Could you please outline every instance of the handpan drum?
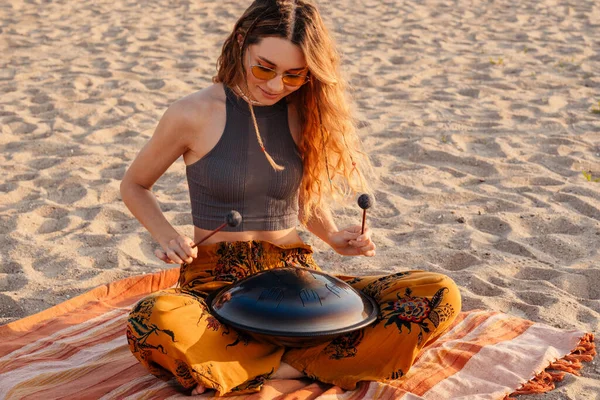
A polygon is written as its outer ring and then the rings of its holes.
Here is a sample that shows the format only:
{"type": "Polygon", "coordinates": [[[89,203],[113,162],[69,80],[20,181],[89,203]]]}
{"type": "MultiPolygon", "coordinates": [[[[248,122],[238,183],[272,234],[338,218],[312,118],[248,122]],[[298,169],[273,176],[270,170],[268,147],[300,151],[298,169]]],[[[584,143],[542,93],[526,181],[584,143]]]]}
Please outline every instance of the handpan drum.
{"type": "Polygon", "coordinates": [[[322,272],[299,267],[286,267],[263,271],[243,279],[208,296],[207,302],[214,316],[226,325],[246,333],[260,341],[290,347],[308,347],[329,341],[337,336],[363,328],[375,321],[379,311],[377,303],[368,296],[356,290],[342,280],[322,272]]]}

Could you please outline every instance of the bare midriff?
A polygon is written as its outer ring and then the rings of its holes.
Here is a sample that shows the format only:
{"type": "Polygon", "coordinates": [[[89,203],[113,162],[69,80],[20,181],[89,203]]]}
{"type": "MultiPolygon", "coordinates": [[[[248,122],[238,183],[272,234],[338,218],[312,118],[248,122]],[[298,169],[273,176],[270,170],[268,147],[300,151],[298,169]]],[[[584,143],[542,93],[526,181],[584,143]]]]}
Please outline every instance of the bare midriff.
{"type": "MultiPolygon", "coordinates": [[[[289,229],[274,231],[256,231],[234,232],[228,232],[220,231],[215,234],[202,243],[201,245],[205,245],[219,242],[246,241],[266,241],[278,245],[288,245],[292,244],[303,243],[295,227],[289,229]]],[[[194,229],[194,240],[196,243],[213,232],[196,227],[194,229]]]]}

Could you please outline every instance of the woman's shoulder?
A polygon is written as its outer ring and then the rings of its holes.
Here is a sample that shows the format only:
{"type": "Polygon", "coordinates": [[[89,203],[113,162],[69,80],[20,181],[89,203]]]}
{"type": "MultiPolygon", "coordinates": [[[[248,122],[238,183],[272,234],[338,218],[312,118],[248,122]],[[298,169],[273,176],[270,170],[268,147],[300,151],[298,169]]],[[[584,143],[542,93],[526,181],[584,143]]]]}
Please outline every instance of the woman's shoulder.
{"type": "Polygon", "coordinates": [[[161,137],[185,147],[189,147],[199,137],[203,137],[205,133],[205,127],[211,126],[211,121],[215,121],[220,118],[225,111],[225,96],[222,84],[217,83],[187,95],[173,102],[164,113],[160,120],[154,135],[161,137]]]}
{"type": "Polygon", "coordinates": [[[171,104],[165,114],[171,118],[175,118],[183,123],[206,123],[206,118],[211,118],[224,109],[226,99],[222,83],[216,83],[207,87],[185,96],[177,100],[171,104]]]}

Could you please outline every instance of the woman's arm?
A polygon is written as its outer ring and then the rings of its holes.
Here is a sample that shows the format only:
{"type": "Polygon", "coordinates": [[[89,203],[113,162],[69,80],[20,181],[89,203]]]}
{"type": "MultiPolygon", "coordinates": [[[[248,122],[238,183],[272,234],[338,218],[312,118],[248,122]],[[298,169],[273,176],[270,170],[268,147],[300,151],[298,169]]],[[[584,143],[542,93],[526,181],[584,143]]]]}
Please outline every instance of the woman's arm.
{"type": "Polygon", "coordinates": [[[329,245],[339,254],[350,256],[361,255],[369,256],[374,256],[376,247],[371,240],[371,232],[369,228],[365,226],[365,231],[361,235],[362,225],[350,226],[339,230],[334,221],[331,212],[322,208],[318,208],[309,219],[306,224],[307,229],[329,245]]]}
{"type": "Polygon", "coordinates": [[[157,250],[156,255],[164,261],[178,263],[191,262],[197,251],[190,246],[191,239],[179,234],[164,216],[156,199],[151,189],[154,184],[175,161],[188,150],[191,138],[191,134],[194,130],[196,117],[191,114],[192,102],[184,98],[170,106],[161,119],[152,137],[139,153],[124,175],[120,188],[123,201],[132,213],[149,232],[162,248],[164,252],[157,250]]]}

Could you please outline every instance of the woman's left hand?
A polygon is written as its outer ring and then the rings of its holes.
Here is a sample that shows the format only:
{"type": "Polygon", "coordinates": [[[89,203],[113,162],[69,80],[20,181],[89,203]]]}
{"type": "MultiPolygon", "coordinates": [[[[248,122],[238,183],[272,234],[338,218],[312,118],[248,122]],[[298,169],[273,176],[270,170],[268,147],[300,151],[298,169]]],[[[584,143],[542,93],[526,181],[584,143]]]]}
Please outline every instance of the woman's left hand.
{"type": "Polygon", "coordinates": [[[339,231],[334,233],[329,236],[329,244],[336,252],[342,255],[351,256],[363,255],[370,257],[374,256],[376,247],[374,243],[371,240],[371,232],[368,227],[365,227],[364,233],[361,234],[362,227],[359,225],[344,228],[339,231]]]}

